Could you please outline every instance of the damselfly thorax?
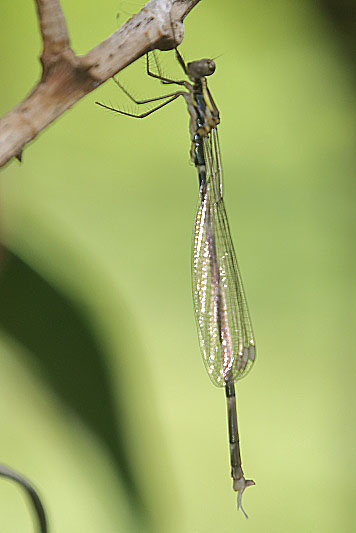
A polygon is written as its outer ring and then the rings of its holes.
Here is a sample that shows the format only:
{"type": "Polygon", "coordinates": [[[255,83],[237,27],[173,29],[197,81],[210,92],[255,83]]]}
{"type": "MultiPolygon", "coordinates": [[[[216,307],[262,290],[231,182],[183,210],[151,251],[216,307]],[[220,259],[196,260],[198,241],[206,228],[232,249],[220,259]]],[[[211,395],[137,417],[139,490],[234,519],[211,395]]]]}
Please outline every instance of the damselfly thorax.
{"type": "Polygon", "coordinates": [[[186,72],[192,83],[185,85],[189,92],[183,94],[187,105],[190,118],[190,124],[191,148],[190,156],[198,171],[200,187],[202,192],[205,184],[206,168],[203,141],[220,122],[219,112],[210,92],[208,88],[206,77],[214,73],[216,67],[214,61],[210,59],[203,59],[187,63],[186,72]]]}

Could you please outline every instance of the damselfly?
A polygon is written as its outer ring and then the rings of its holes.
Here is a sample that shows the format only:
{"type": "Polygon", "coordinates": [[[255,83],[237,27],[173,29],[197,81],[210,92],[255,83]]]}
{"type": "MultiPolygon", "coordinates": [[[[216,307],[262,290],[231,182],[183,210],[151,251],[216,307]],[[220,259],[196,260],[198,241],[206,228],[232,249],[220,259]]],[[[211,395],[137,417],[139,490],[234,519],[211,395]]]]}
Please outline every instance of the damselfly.
{"type": "Polygon", "coordinates": [[[233,488],[238,494],[238,506],[247,518],[242,506],[242,494],[246,487],[254,485],[254,481],[245,479],[241,462],[234,382],[245,376],[254,364],[256,352],[254,336],[245,295],[233,245],[223,198],[223,180],[217,127],[220,121],[219,112],[208,88],[206,77],[215,72],[215,62],[210,59],[204,59],[186,64],[178,49],[175,49],[176,58],[190,81],[174,80],[162,76],[157,61],[159,75],[151,71],[147,54],[147,74],[166,84],[176,84],[186,88],[163,96],[139,101],[133,98],[118,81],[114,80],[130,99],[138,104],[142,104],[161,100],[165,101],[147,112],[137,115],[119,110],[97,102],[102,107],[130,117],[144,118],[181,96],[185,99],[190,117],[191,158],[198,171],[200,195],[194,230],[192,257],[192,277],[194,308],[201,351],[207,371],[213,383],[219,387],[224,387],[227,401],[228,424],[230,448],[231,474],[233,481],[233,488]]]}

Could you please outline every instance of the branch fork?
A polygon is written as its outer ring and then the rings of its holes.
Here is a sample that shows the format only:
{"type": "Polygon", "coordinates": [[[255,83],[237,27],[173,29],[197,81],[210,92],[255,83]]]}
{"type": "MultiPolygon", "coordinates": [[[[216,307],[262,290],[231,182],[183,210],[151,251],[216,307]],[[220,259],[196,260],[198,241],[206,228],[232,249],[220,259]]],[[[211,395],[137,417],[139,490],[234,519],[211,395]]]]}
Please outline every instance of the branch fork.
{"type": "Polygon", "coordinates": [[[21,161],[23,148],[31,141],[46,127],[83,97],[150,50],[156,49],[168,50],[180,45],[184,35],[183,19],[200,0],[152,0],[138,13],[105,40],[83,56],[77,56],[71,47],[65,18],[58,0],[35,0],[43,44],[43,49],[40,59],[42,66],[42,74],[40,80],[24,101],[9,112],[0,120],[0,168],[14,157],[21,161]]]}

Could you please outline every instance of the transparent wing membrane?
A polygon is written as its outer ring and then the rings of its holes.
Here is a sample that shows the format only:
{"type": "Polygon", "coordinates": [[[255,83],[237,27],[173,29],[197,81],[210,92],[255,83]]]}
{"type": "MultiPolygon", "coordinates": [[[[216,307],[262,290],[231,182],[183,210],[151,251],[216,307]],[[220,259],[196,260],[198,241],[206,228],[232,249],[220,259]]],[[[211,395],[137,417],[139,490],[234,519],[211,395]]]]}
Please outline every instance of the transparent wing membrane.
{"type": "Polygon", "coordinates": [[[192,269],[193,296],[200,346],[205,365],[212,382],[217,386],[222,387],[243,377],[250,371],[255,359],[255,342],[245,295],[234,249],[223,199],[223,181],[218,136],[215,128],[204,139],[204,150],[206,166],[206,182],[201,187],[200,201],[196,216],[193,240],[192,269]]]}

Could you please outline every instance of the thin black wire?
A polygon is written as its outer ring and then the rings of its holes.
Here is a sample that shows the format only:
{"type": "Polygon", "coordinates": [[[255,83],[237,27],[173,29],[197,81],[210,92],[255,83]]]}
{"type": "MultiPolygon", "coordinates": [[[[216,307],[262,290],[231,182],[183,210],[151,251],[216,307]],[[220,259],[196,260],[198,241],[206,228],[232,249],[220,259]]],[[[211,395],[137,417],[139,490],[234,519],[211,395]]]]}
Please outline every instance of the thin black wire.
{"type": "Polygon", "coordinates": [[[5,465],[0,464],[0,476],[11,479],[21,485],[25,490],[30,499],[36,514],[40,527],[40,533],[48,533],[48,530],[46,516],[44,508],[40,498],[37,492],[30,482],[21,475],[5,465]]]}

